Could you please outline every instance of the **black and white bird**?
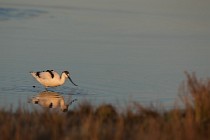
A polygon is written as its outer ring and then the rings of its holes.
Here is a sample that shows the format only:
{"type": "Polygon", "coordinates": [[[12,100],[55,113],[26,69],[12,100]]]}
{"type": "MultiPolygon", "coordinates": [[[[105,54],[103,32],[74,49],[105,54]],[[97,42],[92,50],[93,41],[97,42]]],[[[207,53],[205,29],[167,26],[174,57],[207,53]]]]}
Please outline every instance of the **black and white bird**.
{"type": "Polygon", "coordinates": [[[75,84],[70,77],[70,73],[67,71],[63,71],[61,74],[61,76],[56,72],[53,70],[46,70],[46,71],[30,72],[33,77],[41,84],[47,89],[49,87],[55,87],[63,85],[65,82],[66,78],[68,78],[73,85],[77,86],[79,86],[75,84]]]}

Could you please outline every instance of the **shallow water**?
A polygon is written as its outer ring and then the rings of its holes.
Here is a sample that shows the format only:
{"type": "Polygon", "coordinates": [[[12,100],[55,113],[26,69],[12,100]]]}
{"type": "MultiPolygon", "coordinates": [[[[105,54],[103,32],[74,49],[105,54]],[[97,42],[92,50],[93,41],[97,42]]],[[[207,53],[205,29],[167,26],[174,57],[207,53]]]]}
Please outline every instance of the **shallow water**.
{"type": "Polygon", "coordinates": [[[68,80],[64,86],[50,89],[57,92],[77,98],[78,101],[87,100],[94,104],[106,102],[118,105],[128,104],[133,101],[137,101],[142,104],[149,104],[152,102],[165,104],[167,106],[171,106],[178,99],[178,88],[185,77],[183,71],[196,72],[199,77],[209,77],[210,73],[210,27],[210,11],[208,7],[210,3],[206,1],[199,2],[187,0],[181,6],[177,3],[162,0],[156,1],[135,1],[133,0],[129,2],[117,0],[110,2],[104,0],[98,1],[67,1],[63,0],[58,2],[54,1],[47,2],[19,0],[7,2],[0,2],[0,43],[1,41],[0,62],[1,71],[0,74],[0,106],[7,108],[11,106],[16,107],[20,104],[27,104],[27,99],[45,90],[30,76],[29,72],[49,69],[53,69],[61,73],[64,69],[70,71],[73,81],[80,86],[75,88],[68,80]]]}

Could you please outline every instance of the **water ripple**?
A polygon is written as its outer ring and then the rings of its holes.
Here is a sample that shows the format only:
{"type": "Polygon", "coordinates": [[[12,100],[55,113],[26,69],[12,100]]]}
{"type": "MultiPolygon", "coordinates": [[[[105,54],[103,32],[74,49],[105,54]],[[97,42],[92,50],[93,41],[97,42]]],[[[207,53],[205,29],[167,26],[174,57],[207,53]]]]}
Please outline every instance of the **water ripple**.
{"type": "Polygon", "coordinates": [[[9,20],[17,20],[31,18],[39,16],[44,13],[46,13],[46,11],[34,9],[26,9],[10,8],[4,8],[0,7],[0,21],[9,20]]]}

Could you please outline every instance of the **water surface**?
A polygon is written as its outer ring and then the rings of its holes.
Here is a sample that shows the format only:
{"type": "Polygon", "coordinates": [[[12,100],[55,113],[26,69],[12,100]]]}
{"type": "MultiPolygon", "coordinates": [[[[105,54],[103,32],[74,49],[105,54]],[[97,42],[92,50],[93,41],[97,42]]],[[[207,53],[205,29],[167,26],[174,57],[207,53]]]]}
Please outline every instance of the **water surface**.
{"type": "Polygon", "coordinates": [[[208,7],[210,3],[207,1],[198,2],[190,0],[172,2],[163,0],[153,1],[137,1],[133,0],[128,3],[125,1],[115,0],[111,2],[103,0],[99,1],[58,1],[49,2],[18,0],[19,1],[0,2],[0,40],[1,44],[0,59],[0,106],[3,107],[17,106],[22,103],[27,105],[27,99],[39,93],[45,89],[30,76],[29,72],[49,69],[53,69],[61,73],[64,69],[70,71],[73,80],[80,86],[75,88],[68,80],[64,86],[50,90],[77,98],[79,102],[85,99],[94,104],[106,102],[118,105],[128,104],[133,101],[137,101],[142,104],[150,104],[151,102],[160,103],[170,106],[177,100],[179,86],[184,79],[184,71],[195,72],[201,77],[208,77],[210,74],[210,27],[210,11],[208,7]],[[182,2],[181,6],[178,2],[182,2]],[[33,88],[34,84],[37,88],[33,88]]]}

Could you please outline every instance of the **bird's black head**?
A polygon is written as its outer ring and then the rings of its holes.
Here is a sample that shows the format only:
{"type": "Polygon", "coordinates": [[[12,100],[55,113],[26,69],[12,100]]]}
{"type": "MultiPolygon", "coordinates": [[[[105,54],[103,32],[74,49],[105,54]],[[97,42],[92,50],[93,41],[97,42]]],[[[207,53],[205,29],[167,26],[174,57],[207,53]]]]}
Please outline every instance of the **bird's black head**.
{"type": "Polygon", "coordinates": [[[73,85],[77,86],[79,86],[75,84],[70,77],[70,73],[67,71],[63,71],[63,73],[65,73],[70,81],[73,85]]]}
{"type": "Polygon", "coordinates": [[[63,73],[64,73],[68,76],[71,74],[67,71],[63,71],[63,73]]]}

